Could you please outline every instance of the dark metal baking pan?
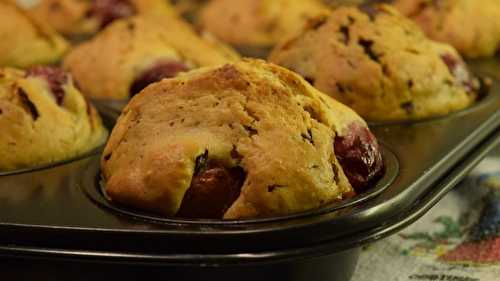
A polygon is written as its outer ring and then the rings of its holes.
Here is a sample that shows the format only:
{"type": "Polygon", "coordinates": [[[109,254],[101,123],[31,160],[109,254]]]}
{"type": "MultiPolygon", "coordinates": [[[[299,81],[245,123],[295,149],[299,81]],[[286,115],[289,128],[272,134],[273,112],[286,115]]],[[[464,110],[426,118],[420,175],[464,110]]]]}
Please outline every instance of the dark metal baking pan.
{"type": "MultiPolygon", "coordinates": [[[[359,254],[359,245],[376,240],[396,232],[419,218],[436,203],[452,188],[494,147],[500,145],[500,131],[489,137],[456,166],[431,190],[416,201],[412,208],[395,216],[378,227],[354,237],[346,237],[316,246],[288,251],[284,253],[274,252],[255,254],[253,258],[264,260],[259,263],[245,262],[227,264],[222,260],[216,265],[209,266],[199,263],[192,266],[179,266],[175,263],[169,263],[167,259],[172,257],[159,256],[121,253],[67,250],[9,246],[0,248],[4,256],[0,261],[2,265],[2,277],[20,280],[31,280],[35,278],[40,281],[70,278],[74,281],[85,280],[135,280],[166,276],[170,279],[182,280],[232,280],[237,276],[238,280],[269,280],[262,278],[279,276],[280,280],[349,280],[356,265],[359,254]],[[343,251],[337,250],[343,247],[351,248],[343,251]],[[288,259],[283,260],[282,254],[288,255],[288,259]],[[28,263],[30,271],[25,270],[28,263]],[[262,259],[267,255],[267,260],[262,259]]],[[[197,256],[191,258],[197,261],[197,256]]]]}
{"type": "Polygon", "coordinates": [[[8,257],[54,259],[60,262],[66,261],[109,262],[120,271],[120,264],[158,265],[172,277],[181,280],[225,280],[237,278],[241,280],[264,280],[263,275],[280,273],[286,280],[347,280],[355,265],[360,245],[386,236],[418,218],[452,186],[498,142],[500,122],[500,83],[495,83],[490,95],[475,107],[461,113],[423,122],[372,127],[380,141],[399,159],[399,172],[393,183],[381,191],[377,196],[360,203],[329,211],[320,210],[277,220],[251,221],[233,221],[220,223],[179,221],[163,221],[116,212],[96,202],[86,192],[88,187],[98,188],[98,155],[50,168],[32,172],[0,176],[0,254],[8,257]]]}

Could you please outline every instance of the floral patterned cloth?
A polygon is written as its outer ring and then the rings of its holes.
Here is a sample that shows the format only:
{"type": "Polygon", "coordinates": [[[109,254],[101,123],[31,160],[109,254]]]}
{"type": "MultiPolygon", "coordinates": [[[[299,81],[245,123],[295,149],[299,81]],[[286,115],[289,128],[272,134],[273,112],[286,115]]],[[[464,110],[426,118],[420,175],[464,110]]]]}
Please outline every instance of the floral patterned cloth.
{"type": "Polygon", "coordinates": [[[488,157],[458,186],[453,190],[421,219],[400,233],[366,247],[363,251],[352,281],[392,281],[415,280],[429,281],[434,280],[457,281],[500,281],[500,146],[488,157]]]}

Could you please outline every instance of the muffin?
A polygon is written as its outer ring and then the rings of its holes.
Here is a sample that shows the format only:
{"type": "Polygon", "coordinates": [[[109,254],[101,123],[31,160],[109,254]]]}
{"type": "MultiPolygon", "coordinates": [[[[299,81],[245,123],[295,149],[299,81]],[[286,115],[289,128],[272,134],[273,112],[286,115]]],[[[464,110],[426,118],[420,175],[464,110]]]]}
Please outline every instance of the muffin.
{"type": "Polygon", "coordinates": [[[439,1],[417,0],[396,0],[394,4],[402,13],[416,22],[431,39],[450,44],[456,48],[460,53],[469,58],[486,57],[494,56],[500,48],[500,1],[496,0],[443,0],[439,1]]]}
{"type": "Polygon", "coordinates": [[[269,60],[299,73],[320,90],[352,108],[359,114],[368,119],[377,121],[396,120],[412,120],[444,115],[467,107],[475,101],[480,87],[478,80],[471,75],[461,57],[453,47],[427,39],[419,27],[390,6],[381,4],[376,6],[342,7],[335,10],[330,17],[316,18],[303,33],[277,46],[270,55],[269,60]]]}
{"type": "Polygon", "coordinates": [[[70,76],[59,68],[42,66],[35,66],[26,71],[7,68],[0,69],[0,132],[0,171],[25,168],[67,159],[83,154],[103,144],[108,133],[103,126],[96,110],[87,102],[75,86],[70,76]]]}
{"type": "Polygon", "coordinates": [[[82,44],[71,51],[64,61],[64,67],[69,70],[84,93],[95,98],[118,99],[125,99],[139,92],[147,85],[165,78],[173,77],[179,73],[198,67],[222,64],[239,58],[235,52],[221,47],[211,41],[204,40],[193,31],[188,24],[174,18],[144,17],[139,16],[116,21],[90,41],[82,44]]]}
{"type": "Polygon", "coordinates": [[[0,1],[0,67],[16,67],[25,68],[37,64],[48,64],[57,62],[68,48],[68,44],[54,30],[40,22],[31,18],[22,11],[8,1],[0,1]]]}
{"type": "Polygon", "coordinates": [[[40,0],[38,1],[31,1],[26,4],[22,5],[22,1],[18,1],[28,12],[38,19],[46,22],[59,32],[65,35],[70,36],[89,34],[93,34],[115,20],[121,18],[129,17],[136,14],[146,14],[153,13],[169,15],[176,14],[166,0],[40,0]]]}
{"type": "Polygon", "coordinates": [[[131,100],[118,120],[103,154],[101,163],[106,195],[114,202],[171,217],[225,219],[259,218],[291,214],[320,207],[326,204],[347,198],[372,186],[383,173],[383,163],[377,142],[362,119],[351,110],[318,91],[296,74],[283,68],[258,60],[243,60],[238,62],[217,67],[202,68],[150,85],[131,100]]]}
{"type": "Polygon", "coordinates": [[[309,18],[321,15],[325,15],[329,13],[329,9],[318,0],[305,0],[301,1],[291,0],[242,0],[238,1],[226,0],[213,0],[204,7],[201,13],[201,23],[202,27],[223,41],[241,48],[270,48],[284,38],[289,37],[299,32],[303,27],[309,18]]]}

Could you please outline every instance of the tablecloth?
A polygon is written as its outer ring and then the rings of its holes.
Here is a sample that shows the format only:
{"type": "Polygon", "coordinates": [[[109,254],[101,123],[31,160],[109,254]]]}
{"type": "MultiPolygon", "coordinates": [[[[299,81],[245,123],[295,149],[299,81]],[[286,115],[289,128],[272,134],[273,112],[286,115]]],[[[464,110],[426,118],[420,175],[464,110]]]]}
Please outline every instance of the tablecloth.
{"type": "Polygon", "coordinates": [[[500,146],[489,156],[460,184],[448,194],[424,216],[415,223],[401,232],[364,248],[352,281],[389,281],[420,280],[425,281],[434,280],[457,281],[500,281],[500,146]]]}

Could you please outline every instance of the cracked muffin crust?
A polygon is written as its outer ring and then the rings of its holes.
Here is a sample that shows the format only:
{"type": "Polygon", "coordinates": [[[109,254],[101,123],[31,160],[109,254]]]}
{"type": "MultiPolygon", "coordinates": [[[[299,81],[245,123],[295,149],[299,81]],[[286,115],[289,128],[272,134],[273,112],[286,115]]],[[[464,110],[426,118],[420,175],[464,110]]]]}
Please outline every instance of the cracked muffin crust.
{"type": "Polygon", "coordinates": [[[238,55],[229,48],[223,48],[212,41],[205,40],[195,33],[187,23],[175,18],[153,17],[154,16],[144,17],[139,16],[116,21],[91,40],[78,46],[69,53],[64,62],[64,67],[70,71],[85,94],[96,98],[125,99],[136,94],[150,83],[175,76],[180,72],[198,67],[216,65],[239,59],[238,55]]]}
{"type": "Polygon", "coordinates": [[[239,47],[271,47],[280,41],[297,33],[303,28],[308,19],[320,15],[325,15],[329,13],[329,9],[318,0],[304,0],[300,1],[292,0],[242,0],[238,1],[226,0],[213,0],[204,7],[201,13],[201,26],[223,41],[239,47]]]}
{"type": "Polygon", "coordinates": [[[452,45],[463,55],[470,58],[494,56],[496,52],[500,50],[500,1],[496,0],[441,0],[437,1],[423,0],[396,0],[394,3],[395,7],[418,24],[430,38],[438,41],[447,43],[452,45]]]}
{"type": "Polygon", "coordinates": [[[106,194],[114,202],[168,216],[191,218],[234,219],[279,216],[308,210],[351,196],[368,188],[376,182],[383,172],[383,163],[377,142],[362,119],[348,108],[318,91],[296,74],[283,68],[258,60],[244,60],[239,62],[218,67],[204,68],[185,73],[173,79],[164,80],[149,86],[131,100],[120,116],[101,159],[102,174],[106,182],[106,194]]]}
{"type": "Polygon", "coordinates": [[[70,76],[59,68],[51,67],[37,66],[24,71],[7,68],[0,69],[0,132],[0,171],[31,167],[71,158],[87,152],[103,144],[107,136],[107,132],[101,123],[100,117],[94,107],[87,102],[73,83],[70,76]]]}
{"type": "Polygon", "coordinates": [[[138,14],[149,14],[151,13],[172,16],[176,15],[173,9],[166,0],[39,0],[27,2],[30,4],[22,4],[22,1],[18,1],[23,8],[36,18],[46,22],[59,32],[65,35],[71,36],[91,34],[95,33],[117,19],[129,17],[138,14]]]}
{"type": "Polygon", "coordinates": [[[465,108],[474,102],[480,89],[479,81],[471,75],[462,59],[453,47],[429,40],[414,23],[404,17],[393,8],[387,5],[344,7],[336,9],[329,18],[319,18],[311,22],[309,27],[300,35],[277,46],[270,55],[269,60],[299,73],[320,90],[354,109],[357,113],[370,120],[398,120],[419,119],[446,114],[465,108]]]}
{"type": "Polygon", "coordinates": [[[19,67],[23,68],[38,64],[48,64],[57,62],[62,56],[68,48],[67,42],[53,30],[42,22],[37,21],[6,0],[0,2],[0,67],[19,67]]]}

